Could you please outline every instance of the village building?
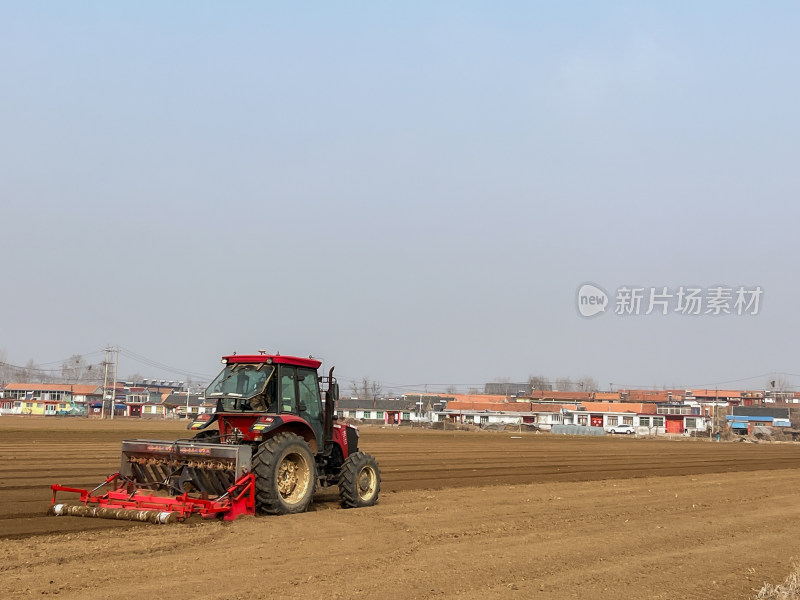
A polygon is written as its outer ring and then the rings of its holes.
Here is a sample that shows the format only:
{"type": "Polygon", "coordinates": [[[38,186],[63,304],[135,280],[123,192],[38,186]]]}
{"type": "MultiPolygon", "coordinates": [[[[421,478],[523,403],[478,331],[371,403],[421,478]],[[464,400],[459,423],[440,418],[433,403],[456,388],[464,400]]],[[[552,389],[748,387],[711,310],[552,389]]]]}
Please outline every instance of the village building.
{"type": "MultiPolygon", "coordinates": [[[[689,402],[695,402],[698,404],[706,406],[737,406],[743,403],[743,392],[735,390],[703,389],[693,389],[691,390],[686,390],[684,397],[684,401],[689,402]]],[[[749,405],[753,400],[760,393],[751,393],[750,402],[745,402],[749,405]]]]}
{"type": "Polygon", "coordinates": [[[434,421],[448,421],[461,424],[468,424],[480,426],[497,425],[532,425],[543,431],[550,430],[552,426],[562,424],[564,420],[565,408],[575,408],[575,406],[549,403],[537,403],[518,399],[511,402],[485,402],[473,400],[456,400],[448,402],[444,410],[437,411],[434,421]]]}
{"type": "Polygon", "coordinates": [[[429,418],[428,404],[420,405],[410,398],[363,400],[348,398],[339,400],[336,407],[336,416],[341,419],[352,419],[372,424],[397,425],[410,424],[414,422],[427,422],[429,418]]]}
{"type": "Polygon", "coordinates": [[[588,391],[563,391],[541,390],[533,390],[531,393],[523,398],[517,398],[518,401],[556,402],[567,403],[573,403],[593,400],[593,393],[588,391]]]}
{"type": "Polygon", "coordinates": [[[46,415],[88,415],[88,408],[91,403],[102,399],[102,387],[95,384],[61,384],[39,383],[8,383],[2,389],[2,398],[0,398],[0,412],[7,414],[46,415]]]}
{"type": "Polygon", "coordinates": [[[165,395],[162,401],[165,416],[177,418],[193,418],[200,414],[208,412],[214,412],[215,408],[215,402],[211,401],[207,402],[203,395],[199,394],[192,394],[188,392],[174,392],[165,395]]]}
{"type": "Polygon", "coordinates": [[[791,429],[790,410],[788,407],[771,407],[749,406],[742,406],[740,407],[734,407],[731,414],[726,416],[726,421],[730,430],[736,433],[744,435],[753,433],[756,427],[766,427],[787,430],[791,429]]]}

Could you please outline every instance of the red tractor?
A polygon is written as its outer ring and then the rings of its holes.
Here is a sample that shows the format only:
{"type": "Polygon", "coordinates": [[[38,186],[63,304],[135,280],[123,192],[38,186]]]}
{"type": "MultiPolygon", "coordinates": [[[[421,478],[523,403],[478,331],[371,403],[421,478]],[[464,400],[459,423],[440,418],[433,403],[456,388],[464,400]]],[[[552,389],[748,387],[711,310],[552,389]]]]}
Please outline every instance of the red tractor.
{"type": "Polygon", "coordinates": [[[380,470],[374,458],[358,449],[359,433],[355,427],[338,423],[334,412],[339,390],[331,368],[327,378],[316,373],[321,364],[317,359],[262,354],[223,356],[224,369],[206,389],[205,397],[216,401],[215,413],[200,414],[188,427],[197,432],[193,438],[171,442],[147,440],[123,440],[121,470],[92,491],[53,485],[52,513],[166,522],[196,514],[234,519],[238,514],[286,514],[306,511],[317,486],[337,485],[343,507],[364,507],[376,504],[380,489],[380,470]],[[55,504],[57,491],[79,492],[81,505],[55,504]],[[110,491],[97,492],[106,485],[110,491]]]}

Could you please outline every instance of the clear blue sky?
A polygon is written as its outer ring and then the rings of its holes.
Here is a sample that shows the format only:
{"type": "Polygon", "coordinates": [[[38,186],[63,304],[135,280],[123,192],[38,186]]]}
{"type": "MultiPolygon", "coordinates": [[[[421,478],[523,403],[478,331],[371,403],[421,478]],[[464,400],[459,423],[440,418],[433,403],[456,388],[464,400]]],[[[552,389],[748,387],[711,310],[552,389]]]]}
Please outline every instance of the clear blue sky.
{"type": "MultiPolygon", "coordinates": [[[[589,375],[605,385],[701,385],[754,377],[741,385],[764,386],[766,372],[799,373],[797,342],[800,285],[796,276],[800,138],[800,7],[795,3],[725,2],[691,3],[410,2],[400,3],[31,2],[0,4],[0,205],[4,273],[0,306],[0,345],[12,364],[43,363],[117,344],[155,361],[198,373],[215,373],[221,353],[267,350],[324,357],[344,379],[368,376],[386,384],[475,384],[501,377],[589,375]],[[581,318],[576,309],[576,289],[589,280],[612,292],[620,286],[760,285],[764,290],[760,315],[745,317],[646,316],[581,318]]],[[[157,376],[141,364],[123,362],[120,372],[157,376]]]]}

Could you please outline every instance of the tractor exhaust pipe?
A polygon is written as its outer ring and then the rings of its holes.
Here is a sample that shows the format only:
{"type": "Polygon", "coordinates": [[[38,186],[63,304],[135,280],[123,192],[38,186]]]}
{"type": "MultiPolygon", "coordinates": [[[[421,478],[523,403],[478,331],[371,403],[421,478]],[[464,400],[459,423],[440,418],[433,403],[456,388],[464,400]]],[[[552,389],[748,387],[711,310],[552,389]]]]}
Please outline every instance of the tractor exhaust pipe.
{"type": "Polygon", "coordinates": [[[333,417],[335,413],[336,403],[338,400],[338,391],[334,386],[338,387],[333,377],[334,367],[331,367],[328,376],[328,386],[325,392],[325,401],[323,421],[323,428],[324,446],[326,453],[331,449],[333,442],[333,417]]]}

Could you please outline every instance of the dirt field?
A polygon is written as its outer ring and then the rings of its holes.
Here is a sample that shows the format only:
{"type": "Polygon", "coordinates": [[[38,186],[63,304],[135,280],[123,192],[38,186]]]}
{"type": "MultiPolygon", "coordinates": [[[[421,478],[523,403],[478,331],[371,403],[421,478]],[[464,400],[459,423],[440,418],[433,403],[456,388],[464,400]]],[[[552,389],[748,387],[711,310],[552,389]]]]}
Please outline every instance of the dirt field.
{"type": "Polygon", "coordinates": [[[212,522],[166,526],[43,515],[50,501],[50,483],[92,487],[117,468],[121,438],[173,439],[186,435],[184,424],[174,422],[110,421],[24,417],[0,417],[0,599],[53,595],[63,598],[182,597],[225,599],[248,598],[700,598],[749,599],[764,581],[780,582],[800,557],[800,445],[561,437],[532,434],[441,432],[363,428],[361,447],[377,456],[384,474],[380,505],[369,509],[341,510],[334,490],[319,492],[311,513],[281,517],[242,518],[232,523],[212,522]]]}

